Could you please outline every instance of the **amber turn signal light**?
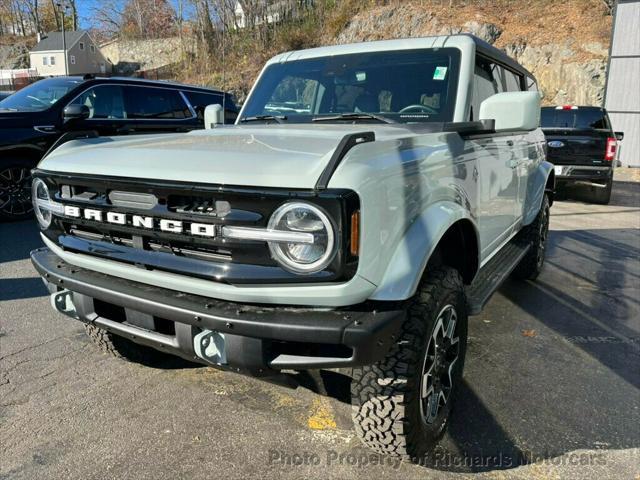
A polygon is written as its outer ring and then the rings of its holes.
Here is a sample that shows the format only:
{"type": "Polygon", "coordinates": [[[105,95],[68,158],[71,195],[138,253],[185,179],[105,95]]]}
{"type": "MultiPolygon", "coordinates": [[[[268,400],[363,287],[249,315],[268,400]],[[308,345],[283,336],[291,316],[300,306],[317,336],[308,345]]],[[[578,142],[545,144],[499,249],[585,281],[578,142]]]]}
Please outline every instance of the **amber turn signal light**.
{"type": "Polygon", "coordinates": [[[360,234],[359,230],[360,224],[360,214],[359,210],[352,213],[351,220],[351,225],[350,248],[350,252],[352,256],[359,256],[359,246],[360,234]]]}

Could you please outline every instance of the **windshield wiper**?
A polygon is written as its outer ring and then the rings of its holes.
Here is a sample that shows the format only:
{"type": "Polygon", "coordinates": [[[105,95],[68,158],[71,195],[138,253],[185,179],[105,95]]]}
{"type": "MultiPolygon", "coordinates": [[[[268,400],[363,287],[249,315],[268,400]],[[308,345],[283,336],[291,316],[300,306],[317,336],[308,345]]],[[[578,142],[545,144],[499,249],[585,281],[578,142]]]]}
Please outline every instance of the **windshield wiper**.
{"type": "Polygon", "coordinates": [[[240,123],[243,123],[259,121],[274,121],[277,123],[283,123],[287,120],[286,116],[263,115],[254,116],[244,117],[240,119],[240,123]]]}
{"type": "Polygon", "coordinates": [[[397,122],[389,118],[382,116],[370,113],[358,112],[352,113],[344,113],[339,115],[333,116],[316,117],[311,120],[314,122],[325,122],[345,120],[376,120],[382,123],[387,123],[391,124],[397,122]]]}

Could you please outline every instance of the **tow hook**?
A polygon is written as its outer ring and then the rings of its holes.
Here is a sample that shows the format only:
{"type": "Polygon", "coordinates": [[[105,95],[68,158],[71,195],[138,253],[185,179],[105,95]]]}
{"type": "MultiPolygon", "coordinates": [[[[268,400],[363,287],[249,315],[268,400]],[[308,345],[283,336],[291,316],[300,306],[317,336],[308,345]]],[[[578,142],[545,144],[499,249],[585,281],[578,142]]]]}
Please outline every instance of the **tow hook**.
{"type": "Polygon", "coordinates": [[[68,290],[62,290],[62,291],[51,294],[51,303],[54,309],[63,314],[77,320],[80,318],[76,310],[76,308],[73,302],[73,293],[68,290]]]}
{"type": "Polygon", "coordinates": [[[225,345],[225,338],[224,334],[215,331],[205,330],[197,334],[193,339],[195,352],[198,357],[212,364],[223,365],[227,363],[225,345]]]}

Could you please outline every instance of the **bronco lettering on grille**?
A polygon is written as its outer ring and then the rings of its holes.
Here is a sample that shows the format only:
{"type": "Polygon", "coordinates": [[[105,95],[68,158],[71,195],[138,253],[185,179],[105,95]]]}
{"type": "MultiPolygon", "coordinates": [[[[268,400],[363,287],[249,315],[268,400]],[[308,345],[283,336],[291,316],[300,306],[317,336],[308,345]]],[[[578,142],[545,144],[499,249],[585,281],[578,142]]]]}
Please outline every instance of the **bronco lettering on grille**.
{"type": "Polygon", "coordinates": [[[196,223],[192,223],[169,219],[157,219],[153,217],[115,212],[106,212],[96,209],[83,209],[76,206],[64,205],[64,215],[73,218],[82,218],[88,220],[119,225],[129,225],[136,228],[146,229],[150,230],[155,228],[165,232],[179,234],[185,232],[198,236],[212,238],[216,236],[216,230],[214,225],[210,224],[196,223]]]}

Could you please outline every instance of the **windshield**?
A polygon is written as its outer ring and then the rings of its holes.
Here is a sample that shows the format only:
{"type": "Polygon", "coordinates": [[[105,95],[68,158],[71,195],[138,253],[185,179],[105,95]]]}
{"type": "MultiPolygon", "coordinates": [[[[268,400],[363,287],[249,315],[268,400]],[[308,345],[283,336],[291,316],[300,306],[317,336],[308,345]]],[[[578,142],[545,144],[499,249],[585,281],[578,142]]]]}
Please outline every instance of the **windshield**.
{"type": "Polygon", "coordinates": [[[332,56],[272,64],[265,71],[245,107],[240,122],[263,116],[276,116],[279,120],[296,123],[322,120],[325,116],[327,121],[372,121],[381,120],[364,115],[369,114],[396,122],[440,122],[453,120],[456,93],[460,52],[456,49],[443,49],[436,50],[428,49],[375,52],[332,56]]]}
{"type": "Polygon", "coordinates": [[[605,129],[610,130],[611,128],[608,118],[604,110],[600,109],[580,109],[579,107],[576,109],[569,109],[543,108],[541,114],[541,128],[564,128],[587,129],[605,129]]]}
{"type": "Polygon", "coordinates": [[[68,79],[70,78],[59,79],[53,78],[39,81],[18,91],[0,102],[0,110],[4,110],[24,112],[33,112],[44,111],[52,106],[66,94],[80,84],[82,80],[68,79]]]}

